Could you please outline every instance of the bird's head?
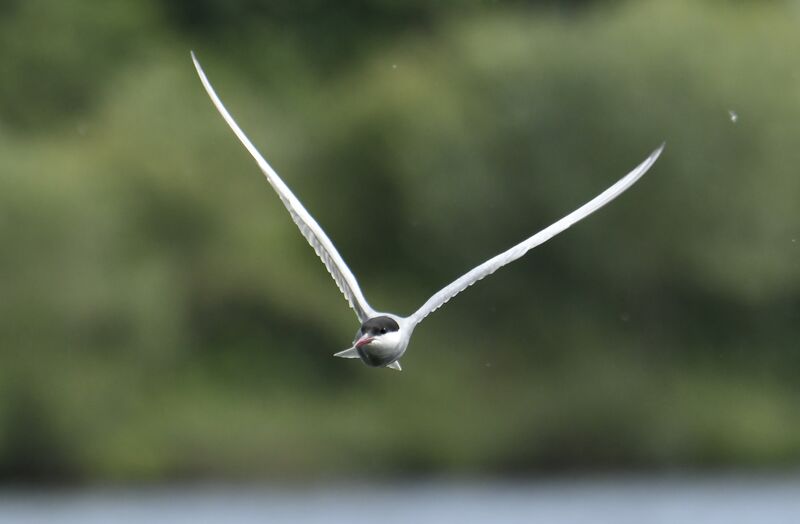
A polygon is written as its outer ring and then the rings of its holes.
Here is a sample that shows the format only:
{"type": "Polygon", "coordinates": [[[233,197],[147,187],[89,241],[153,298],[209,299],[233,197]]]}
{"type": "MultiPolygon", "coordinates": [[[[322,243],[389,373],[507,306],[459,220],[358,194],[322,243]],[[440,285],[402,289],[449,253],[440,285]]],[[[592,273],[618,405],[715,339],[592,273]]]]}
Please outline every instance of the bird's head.
{"type": "Polygon", "coordinates": [[[399,342],[400,335],[399,332],[400,326],[394,319],[388,316],[378,316],[367,320],[362,325],[357,335],[354,345],[358,349],[368,346],[372,348],[382,348],[394,346],[399,342]]]}

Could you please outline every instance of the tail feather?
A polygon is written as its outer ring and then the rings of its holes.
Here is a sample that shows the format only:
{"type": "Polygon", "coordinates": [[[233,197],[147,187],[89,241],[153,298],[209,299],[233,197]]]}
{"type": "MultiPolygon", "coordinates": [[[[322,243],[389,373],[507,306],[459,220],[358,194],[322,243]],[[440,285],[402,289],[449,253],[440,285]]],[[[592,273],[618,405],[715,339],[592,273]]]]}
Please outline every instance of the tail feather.
{"type": "Polygon", "coordinates": [[[333,355],[336,357],[353,359],[354,358],[360,358],[360,357],[355,347],[352,347],[336,353],[333,355]]]}

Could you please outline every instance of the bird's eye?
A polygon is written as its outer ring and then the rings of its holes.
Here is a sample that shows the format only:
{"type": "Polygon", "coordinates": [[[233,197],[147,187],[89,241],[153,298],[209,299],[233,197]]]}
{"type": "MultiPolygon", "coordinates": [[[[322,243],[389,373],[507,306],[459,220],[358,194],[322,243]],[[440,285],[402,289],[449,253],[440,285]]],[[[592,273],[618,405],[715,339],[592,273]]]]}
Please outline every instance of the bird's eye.
{"type": "Polygon", "coordinates": [[[386,328],[381,328],[380,332],[381,334],[385,334],[387,332],[386,328]]]}

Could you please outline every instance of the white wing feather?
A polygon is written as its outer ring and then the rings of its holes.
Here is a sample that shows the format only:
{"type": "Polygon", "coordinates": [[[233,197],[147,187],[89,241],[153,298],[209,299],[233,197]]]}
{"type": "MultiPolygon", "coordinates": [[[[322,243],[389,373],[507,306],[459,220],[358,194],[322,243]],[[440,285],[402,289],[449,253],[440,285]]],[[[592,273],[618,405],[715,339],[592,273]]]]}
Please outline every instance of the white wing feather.
{"type": "Polygon", "coordinates": [[[239,140],[255,160],[270,184],[277,193],[295,223],[324,264],[348,302],[362,322],[375,315],[375,311],[369,306],[362,293],[355,278],[327,235],[246,136],[226,109],[208,80],[193,52],[191,56],[200,79],[208,95],[221,115],[239,140]]]}
{"type": "Polygon", "coordinates": [[[435,294],[409,318],[413,326],[417,324],[456,295],[478,281],[490,275],[500,268],[521,257],[530,250],[546,241],[599,209],[621,194],[645,174],[658,158],[664,148],[664,143],[644,161],[628,174],[596,197],[578,209],[546,228],[508,250],[490,259],[478,266],[435,294]]]}

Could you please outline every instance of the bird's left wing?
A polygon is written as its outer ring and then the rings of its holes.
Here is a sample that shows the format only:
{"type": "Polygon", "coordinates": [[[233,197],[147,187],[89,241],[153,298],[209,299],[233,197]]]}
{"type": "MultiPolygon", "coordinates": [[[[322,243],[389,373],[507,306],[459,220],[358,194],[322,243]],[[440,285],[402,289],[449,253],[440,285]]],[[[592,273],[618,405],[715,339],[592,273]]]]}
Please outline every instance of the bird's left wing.
{"type": "Polygon", "coordinates": [[[417,324],[456,295],[478,281],[490,275],[500,268],[521,257],[533,248],[541,244],[589,215],[614,199],[636,182],[655,162],[664,148],[663,144],[644,161],[624,177],[593,199],[568,215],[536,234],[513,247],[481,264],[435,294],[413,314],[409,318],[413,326],[417,324]]]}
{"type": "Polygon", "coordinates": [[[191,56],[201,81],[208,95],[221,115],[237,137],[254,159],[281,200],[302,233],[322,261],[361,322],[365,321],[376,314],[364,297],[354,276],[327,235],[259,152],[240,128],[224,106],[211,85],[193,52],[191,56]]]}

